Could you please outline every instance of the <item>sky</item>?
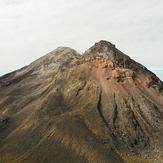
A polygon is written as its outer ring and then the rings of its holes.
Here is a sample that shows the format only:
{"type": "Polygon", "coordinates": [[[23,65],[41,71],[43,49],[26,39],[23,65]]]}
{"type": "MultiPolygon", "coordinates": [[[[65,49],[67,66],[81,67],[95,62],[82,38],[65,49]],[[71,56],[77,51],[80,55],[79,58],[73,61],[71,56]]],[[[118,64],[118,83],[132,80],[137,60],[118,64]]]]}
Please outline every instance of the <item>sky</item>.
{"type": "Polygon", "coordinates": [[[137,61],[150,68],[150,67],[159,68],[159,69],[163,68],[163,1],[161,0],[113,0],[83,0],[79,1],[75,0],[0,0],[0,76],[16,69],[20,68],[26,65],[60,46],[68,46],[82,53],[95,43],[101,40],[106,40],[116,44],[116,47],[137,61]]]}

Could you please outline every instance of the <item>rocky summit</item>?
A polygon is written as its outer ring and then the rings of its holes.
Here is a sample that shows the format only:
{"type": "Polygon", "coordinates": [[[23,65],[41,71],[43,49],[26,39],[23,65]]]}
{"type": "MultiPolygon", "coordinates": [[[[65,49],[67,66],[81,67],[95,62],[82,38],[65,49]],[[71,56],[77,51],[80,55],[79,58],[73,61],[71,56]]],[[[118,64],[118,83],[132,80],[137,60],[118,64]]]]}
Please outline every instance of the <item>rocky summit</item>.
{"type": "Polygon", "coordinates": [[[136,62],[116,48],[112,43],[105,41],[100,41],[81,55],[76,51],[67,47],[60,47],[21,69],[0,77],[0,162],[5,163],[163,163],[163,83],[157,76],[142,65],[136,62]]]}

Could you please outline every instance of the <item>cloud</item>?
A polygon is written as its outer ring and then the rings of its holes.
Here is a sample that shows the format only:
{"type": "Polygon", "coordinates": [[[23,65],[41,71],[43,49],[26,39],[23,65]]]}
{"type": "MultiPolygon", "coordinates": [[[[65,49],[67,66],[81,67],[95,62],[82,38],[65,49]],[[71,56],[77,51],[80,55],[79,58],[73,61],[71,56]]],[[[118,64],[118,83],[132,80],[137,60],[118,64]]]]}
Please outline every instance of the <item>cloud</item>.
{"type": "Polygon", "coordinates": [[[116,44],[118,48],[126,53],[138,61],[148,66],[162,66],[163,57],[162,53],[163,49],[162,45],[163,41],[162,32],[163,34],[163,12],[162,8],[163,4],[163,0],[139,0],[135,1],[125,0],[83,0],[81,1],[71,0],[6,0],[0,0],[0,45],[1,52],[0,55],[0,74],[3,74],[23,66],[27,64],[48,52],[54,49],[58,46],[69,46],[80,51],[84,51],[97,41],[104,39],[108,40],[116,44]]]}

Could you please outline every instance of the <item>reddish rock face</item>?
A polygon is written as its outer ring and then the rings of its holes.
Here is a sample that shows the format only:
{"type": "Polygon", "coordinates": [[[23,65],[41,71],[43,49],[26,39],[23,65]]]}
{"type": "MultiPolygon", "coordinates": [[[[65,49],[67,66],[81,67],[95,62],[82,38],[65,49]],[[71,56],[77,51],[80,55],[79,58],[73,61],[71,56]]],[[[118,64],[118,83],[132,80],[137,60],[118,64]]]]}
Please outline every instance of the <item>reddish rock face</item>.
{"type": "Polygon", "coordinates": [[[152,162],[161,163],[163,155],[163,142],[162,138],[163,124],[163,84],[155,75],[140,64],[134,61],[129,57],[121,52],[112,44],[106,41],[100,41],[88,50],[82,55],[78,54],[75,50],[68,48],[61,47],[32,63],[28,66],[4,76],[0,78],[0,161],[6,163],[11,162],[18,163],[23,162],[38,163],[72,163],[81,162],[100,163],[104,162],[109,163],[123,163],[152,162]]]}

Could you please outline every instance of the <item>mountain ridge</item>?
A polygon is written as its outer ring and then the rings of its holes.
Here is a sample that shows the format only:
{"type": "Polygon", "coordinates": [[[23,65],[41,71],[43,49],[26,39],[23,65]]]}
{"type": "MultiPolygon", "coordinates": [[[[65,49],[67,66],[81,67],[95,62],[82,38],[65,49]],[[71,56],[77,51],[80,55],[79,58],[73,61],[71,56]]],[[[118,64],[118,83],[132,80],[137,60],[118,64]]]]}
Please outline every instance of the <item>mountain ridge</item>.
{"type": "Polygon", "coordinates": [[[82,55],[70,48],[66,47],[60,47],[19,70],[0,77],[0,161],[7,163],[11,162],[18,163],[29,162],[38,163],[82,162],[99,163],[103,162],[114,163],[131,163],[144,162],[149,163],[153,162],[157,163],[161,162],[163,155],[163,143],[162,139],[163,119],[163,83],[159,78],[140,64],[136,62],[120,51],[114,45],[107,41],[100,41],[90,48],[82,55]]]}

